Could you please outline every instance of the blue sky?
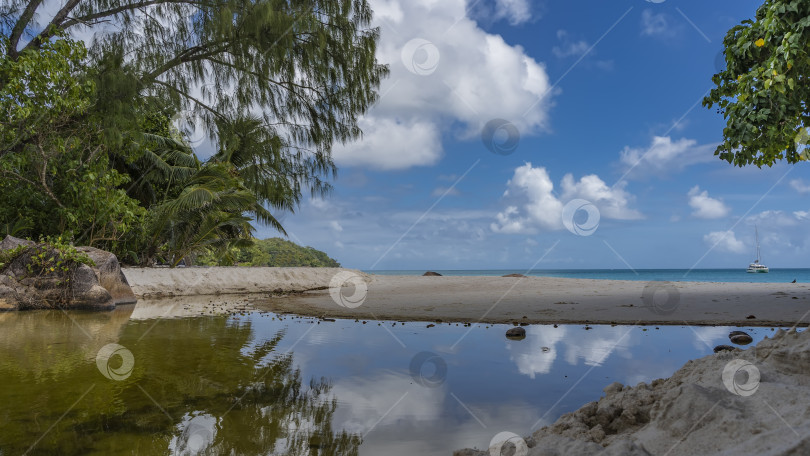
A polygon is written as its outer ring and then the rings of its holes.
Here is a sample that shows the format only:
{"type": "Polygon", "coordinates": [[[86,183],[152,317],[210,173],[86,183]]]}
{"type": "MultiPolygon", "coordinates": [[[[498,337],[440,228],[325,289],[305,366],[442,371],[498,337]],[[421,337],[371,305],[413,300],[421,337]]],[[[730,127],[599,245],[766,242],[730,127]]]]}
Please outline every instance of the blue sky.
{"type": "MultiPolygon", "coordinates": [[[[391,67],[391,76],[381,85],[381,99],[360,122],[365,133],[363,141],[335,147],[334,156],[340,169],[333,194],[325,199],[307,199],[296,213],[282,215],[291,240],[323,250],[348,267],[365,269],[596,268],[684,268],[745,267],[754,257],[754,224],[759,227],[764,263],[772,267],[806,267],[810,233],[810,175],[804,163],[792,166],[781,164],[769,169],[735,168],[712,155],[724,127],[722,116],[699,105],[710,86],[727,29],[753,15],[760,2],[746,0],[690,1],[676,0],[654,1],[403,0],[371,1],[382,34],[377,57],[391,67]],[[511,140],[519,141],[512,153],[492,153],[511,140]],[[487,147],[481,137],[495,125],[493,146],[487,147]]],[[[276,236],[272,229],[259,227],[258,237],[276,236]]]]}

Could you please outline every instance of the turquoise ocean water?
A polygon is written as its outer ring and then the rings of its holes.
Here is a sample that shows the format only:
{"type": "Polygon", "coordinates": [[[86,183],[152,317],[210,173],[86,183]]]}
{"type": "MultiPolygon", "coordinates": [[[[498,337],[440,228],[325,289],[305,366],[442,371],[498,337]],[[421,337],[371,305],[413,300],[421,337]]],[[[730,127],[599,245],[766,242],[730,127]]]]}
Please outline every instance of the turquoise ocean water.
{"type": "MultiPolygon", "coordinates": [[[[499,276],[516,273],[532,276],[573,278],[648,281],[654,280],[671,281],[728,282],[754,282],[786,283],[794,281],[805,283],[810,283],[810,268],[795,269],[789,268],[782,269],[772,268],[769,273],[747,273],[744,268],[729,269],[640,269],[636,270],[624,269],[537,269],[529,271],[522,269],[494,270],[432,270],[446,276],[499,276]]],[[[366,270],[365,272],[381,275],[422,275],[426,270],[366,270]]]]}

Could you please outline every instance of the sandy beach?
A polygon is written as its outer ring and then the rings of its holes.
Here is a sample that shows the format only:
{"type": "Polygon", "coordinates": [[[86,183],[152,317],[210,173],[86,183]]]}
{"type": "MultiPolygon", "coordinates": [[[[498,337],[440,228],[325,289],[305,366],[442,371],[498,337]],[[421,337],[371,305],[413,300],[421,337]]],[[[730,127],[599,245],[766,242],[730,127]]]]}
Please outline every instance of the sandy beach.
{"type": "MultiPolygon", "coordinates": [[[[643,324],[782,326],[807,326],[807,313],[810,308],[810,288],[809,284],[754,283],[652,282],[551,278],[375,276],[366,276],[368,291],[362,304],[338,305],[327,289],[280,298],[270,298],[257,303],[257,307],[277,312],[316,316],[417,321],[470,322],[494,323],[643,324]]],[[[349,287],[342,294],[350,296],[355,292],[349,287]]]]}
{"type": "Polygon", "coordinates": [[[205,296],[201,300],[223,308],[236,294],[248,301],[261,310],[319,317],[421,321],[547,324],[643,324],[767,326],[807,326],[810,307],[810,285],[802,283],[655,282],[529,277],[491,277],[487,276],[439,277],[370,275],[358,271],[334,268],[214,268],[144,269],[125,269],[125,273],[136,295],[143,300],[151,301],[180,296],[193,303],[193,296],[205,296]],[[329,288],[338,272],[366,283],[367,291],[357,290],[350,281],[344,284],[336,300],[329,288]]]}

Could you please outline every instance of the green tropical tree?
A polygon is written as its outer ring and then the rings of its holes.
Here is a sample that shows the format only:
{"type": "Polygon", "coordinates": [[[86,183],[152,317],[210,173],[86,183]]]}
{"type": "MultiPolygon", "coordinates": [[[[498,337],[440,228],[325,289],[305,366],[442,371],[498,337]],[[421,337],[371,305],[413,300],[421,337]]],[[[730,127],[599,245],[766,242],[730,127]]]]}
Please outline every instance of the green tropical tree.
{"type": "Polygon", "coordinates": [[[327,193],[336,169],[331,156],[332,145],[359,137],[358,119],[378,97],[376,90],[388,70],[374,59],[379,30],[369,27],[372,12],[366,0],[345,1],[311,0],[66,0],[53,15],[42,0],[10,0],[0,5],[0,31],[3,35],[0,75],[0,104],[24,107],[29,92],[40,111],[12,108],[0,128],[4,140],[0,152],[0,168],[26,185],[7,183],[2,194],[14,194],[14,203],[0,208],[0,226],[25,217],[32,236],[43,234],[43,227],[68,233],[78,242],[112,250],[133,261],[147,263],[161,255],[172,263],[189,253],[238,245],[247,239],[247,217],[285,232],[271,211],[294,211],[304,192],[320,195],[327,193]],[[189,121],[219,148],[206,164],[197,159],[175,121],[189,121]],[[95,34],[88,51],[67,37],[75,31],[95,34]],[[50,141],[44,148],[48,166],[44,167],[35,153],[41,144],[39,131],[50,132],[50,141]],[[62,189],[79,201],[64,199],[55,189],[62,189]],[[18,78],[9,68],[28,72],[28,78],[18,78]],[[65,220],[54,227],[52,219],[65,220]],[[23,88],[18,81],[30,81],[23,88]]]}
{"type": "Polygon", "coordinates": [[[28,51],[44,47],[54,34],[75,29],[105,30],[97,34],[90,54],[100,67],[98,108],[104,110],[106,140],[116,142],[128,136],[119,126],[127,124],[131,108],[128,102],[139,97],[155,97],[172,102],[177,109],[198,120],[213,139],[218,135],[217,123],[240,118],[245,111],[258,113],[265,136],[274,140],[273,148],[284,148],[286,158],[304,161],[296,178],[302,187],[319,192],[329,191],[320,175],[335,172],[330,153],[333,143],[356,139],[361,133],[356,120],[377,98],[377,86],[388,70],[374,59],[379,30],[368,27],[372,13],[367,1],[289,0],[68,0],[46,25],[33,22],[43,4],[42,0],[12,0],[0,9],[0,17],[7,18],[8,44],[5,51],[10,59],[18,59],[28,51]],[[115,32],[110,23],[121,26],[115,32]]]}
{"type": "Polygon", "coordinates": [[[810,125],[810,45],[810,3],[805,0],[767,0],[757,10],[754,20],[746,20],[729,30],[724,40],[726,68],[713,76],[712,80],[716,86],[702,102],[708,108],[716,107],[726,120],[722,142],[714,152],[722,159],[738,166],[753,164],[770,166],[783,159],[792,164],[807,159],[807,129],[810,125]]]}

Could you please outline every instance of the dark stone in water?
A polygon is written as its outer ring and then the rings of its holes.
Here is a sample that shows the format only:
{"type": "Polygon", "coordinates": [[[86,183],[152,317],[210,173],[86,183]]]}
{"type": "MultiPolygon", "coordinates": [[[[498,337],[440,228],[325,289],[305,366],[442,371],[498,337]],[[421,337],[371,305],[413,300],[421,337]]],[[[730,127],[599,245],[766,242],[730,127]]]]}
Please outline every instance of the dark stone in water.
{"type": "Polygon", "coordinates": [[[424,273],[423,276],[442,276],[442,275],[436,272],[430,271],[428,271],[424,273]]]}
{"type": "Polygon", "coordinates": [[[755,319],[757,318],[753,315],[750,315],[745,318],[747,319],[755,319]]]}
{"type": "Polygon", "coordinates": [[[728,345],[718,345],[712,350],[716,353],[718,353],[722,351],[735,351],[739,350],[739,348],[728,345]]]}
{"type": "Polygon", "coordinates": [[[753,342],[753,338],[748,334],[742,331],[733,331],[729,334],[729,338],[732,343],[739,345],[745,345],[749,344],[753,342]]]}
{"type": "Polygon", "coordinates": [[[509,274],[501,276],[504,277],[521,278],[525,278],[528,277],[522,274],[515,273],[513,274],[509,274]]]}
{"type": "Polygon", "coordinates": [[[506,338],[516,340],[523,340],[526,336],[526,332],[524,328],[520,327],[514,327],[506,331],[506,338]]]}

